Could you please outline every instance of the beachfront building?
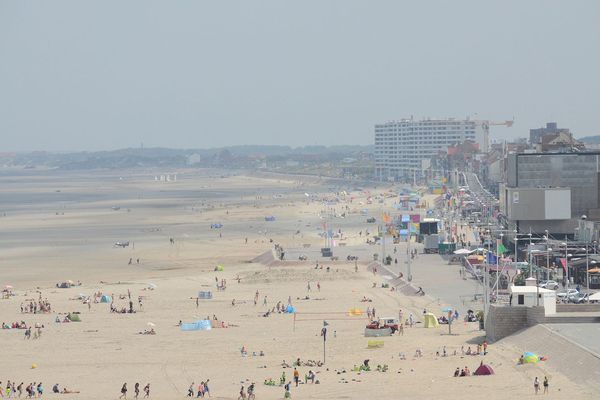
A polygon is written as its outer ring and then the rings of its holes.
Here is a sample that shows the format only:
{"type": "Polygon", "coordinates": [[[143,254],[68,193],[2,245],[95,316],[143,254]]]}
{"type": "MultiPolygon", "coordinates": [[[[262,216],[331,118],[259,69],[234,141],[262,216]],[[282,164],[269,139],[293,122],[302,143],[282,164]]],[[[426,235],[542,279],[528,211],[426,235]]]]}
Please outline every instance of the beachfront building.
{"type": "Polygon", "coordinates": [[[519,306],[530,307],[539,306],[544,307],[545,313],[547,315],[556,314],[556,292],[552,290],[536,287],[535,278],[527,278],[534,283],[523,286],[510,286],[510,294],[511,298],[510,303],[511,306],[519,306]]]}
{"type": "Polygon", "coordinates": [[[449,146],[468,141],[475,143],[481,152],[487,152],[489,139],[489,123],[485,121],[480,121],[468,119],[428,119],[416,120],[410,118],[378,124],[374,126],[375,142],[375,160],[376,178],[383,180],[410,177],[430,168],[431,160],[441,151],[446,152],[449,146]]]}
{"type": "Polygon", "coordinates": [[[505,181],[500,188],[500,209],[503,221],[510,231],[531,232],[535,235],[543,235],[547,229],[552,237],[563,238],[567,235],[571,236],[578,226],[578,221],[583,218],[592,221],[600,220],[600,152],[567,153],[528,153],[508,154],[505,165],[505,181]]]}

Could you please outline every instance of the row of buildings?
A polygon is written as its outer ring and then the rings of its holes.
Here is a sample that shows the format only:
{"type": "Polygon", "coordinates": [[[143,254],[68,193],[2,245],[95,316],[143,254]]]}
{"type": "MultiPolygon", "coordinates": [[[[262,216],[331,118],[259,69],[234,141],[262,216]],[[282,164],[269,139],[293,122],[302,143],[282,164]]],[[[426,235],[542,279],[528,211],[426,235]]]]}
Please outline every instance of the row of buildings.
{"type": "Polygon", "coordinates": [[[555,237],[584,237],[594,240],[600,239],[598,229],[600,218],[600,152],[587,149],[583,143],[575,139],[569,129],[563,128],[552,122],[541,128],[530,129],[529,137],[511,142],[490,143],[489,128],[494,125],[512,126],[512,121],[494,122],[469,119],[425,119],[417,121],[412,118],[375,125],[375,172],[378,179],[415,181],[441,175],[451,182],[458,172],[475,172],[480,180],[497,198],[496,204],[489,204],[495,211],[494,216],[508,231],[531,232],[541,236],[547,232],[555,237]]]}

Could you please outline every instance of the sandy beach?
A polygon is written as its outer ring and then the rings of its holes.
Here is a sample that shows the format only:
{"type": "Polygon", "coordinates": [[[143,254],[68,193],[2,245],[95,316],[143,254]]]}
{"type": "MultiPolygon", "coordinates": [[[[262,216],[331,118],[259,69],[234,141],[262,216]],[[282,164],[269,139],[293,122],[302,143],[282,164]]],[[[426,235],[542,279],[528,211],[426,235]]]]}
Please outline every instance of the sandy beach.
{"type": "MultiPolygon", "coordinates": [[[[240,388],[255,383],[257,399],[282,399],[285,391],[279,384],[282,373],[292,382],[291,397],[298,399],[359,399],[375,395],[383,399],[400,398],[497,399],[534,397],[533,378],[550,378],[550,398],[595,398],[599,394],[566,378],[550,362],[531,365],[516,365],[523,350],[504,343],[490,344],[487,355],[463,355],[463,350],[482,344],[484,336],[477,323],[454,323],[451,336],[446,325],[426,330],[421,322],[424,309],[442,316],[443,301],[429,296],[408,296],[381,286],[389,280],[384,271],[375,274],[367,267],[378,249],[365,243],[366,230],[376,231],[376,225],[365,223],[366,215],[380,217],[382,210],[391,210],[395,197],[368,204],[367,197],[396,190],[396,186],[356,187],[312,178],[230,175],[212,171],[178,171],[176,181],[155,181],[160,171],[135,172],[122,175],[106,171],[90,173],[5,173],[0,176],[0,286],[10,285],[14,296],[0,300],[0,320],[7,324],[23,321],[29,326],[43,325],[40,339],[24,339],[24,329],[0,329],[4,363],[0,363],[0,379],[4,390],[8,380],[20,383],[43,382],[44,396],[89,399],[118,399],[123,382],[128,384],[127,398],[133,398],[134,383],[151,384],[150,399],[184,399],[192,382],[196,393],[199,383],[209,380],[211,398],[237,399],[240,388]],[[416,326],[404,328],[404,334],[381,338],[383,347],[370,349],[364,333],[367,317],[350,315],[350,309],[376,308],[377,316],[408,319],[412,313],[416,326]],[[323,245],[323,221],[334,231],[342,231],[343,254],[362,254],[357,262],[316,260],[312,254],[323,245]],[[266,265],[251,260],[272,250],[275,243],[294,254],[306,252],[308,261],[266,265]],[[293,384],[293,368],[282,368],[282,363],[323,361],[322,321],[328,322],[325,365],[298,367],[301,385],[293,384]],[[92,301],[91,306],[76,298],[100,293],[111,296],[115,309],[129,308],[130,298],[135,313],[110,313],[111,304],[92,301]],[[452,377],[456,368],[474,371],[483,362],[493,367],[495,375],[485,376],[452,377]],[[214,330],[185,332],[176,325],[207,318],[214,321],[214,330]],[[21,313],[21,306],[41,299],[51,304],[50,313],[21,313]],[[297,314],[266,312],[290,300],[297,314]],[[50,389],[57,383],[80,394],[53,394],[50,389]],[[82,322],[56,323],[72,312],[78,313],[82,322]],[[370,372],[351,371],[369,359],[370,372]],[[304,376],[313,371],[319,383],[304,383],[304,376]],[[196,300],[199,291],[211,291],[213,298],[196,300]],[[76,286],[58,289],[55,284],[71,280],[76,286]],[[377,365],[387,365],[387,372],[376,371],[377,365]],[[130,246],[120,247],[113,244],[127,241],[130,246]],[[153,328],[155,335],[139,334],[153,328]],[[272,378],[276,386],[263,384],[272,378]],[[325,268],[314,269],[317,261],[325,268]],[[226,282],[224,291],[216,287],[226,282]]],[[[439,262],[439,255],[419,255],[419,263],[439,262]]],[[[398,256],[406,254],[406,243],[397,244],[398,256]]]]}

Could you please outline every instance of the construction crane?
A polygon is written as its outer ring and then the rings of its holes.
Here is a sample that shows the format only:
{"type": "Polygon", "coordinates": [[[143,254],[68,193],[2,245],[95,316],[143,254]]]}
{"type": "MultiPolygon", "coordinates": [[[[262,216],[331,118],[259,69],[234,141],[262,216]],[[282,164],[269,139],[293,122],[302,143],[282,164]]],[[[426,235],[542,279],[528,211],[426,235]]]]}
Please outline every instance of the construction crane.
{"type": "Polygon", "coordinates": [[[514,123],[514,118],[513,120],[498,121],[478,120],[474,121],[479,124],[485,129],[489,129],[490,126],[502,126],[511,127],[514,123]]]}

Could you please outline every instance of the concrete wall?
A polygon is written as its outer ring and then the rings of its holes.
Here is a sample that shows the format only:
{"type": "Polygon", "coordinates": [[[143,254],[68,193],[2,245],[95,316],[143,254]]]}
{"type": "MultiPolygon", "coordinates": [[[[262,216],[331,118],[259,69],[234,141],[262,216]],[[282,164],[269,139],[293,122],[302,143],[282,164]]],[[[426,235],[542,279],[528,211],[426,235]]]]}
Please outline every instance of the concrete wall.
{"type": "Polygon", "coordinates": [[[592,303],[590,304],[557,304],[556,309],[558,313],[565,312],[600,312],[600,303],[592,303]]]}
{"type": "Polygon", "coordinates": [[[544,307],[502,306],[491,305],[485,323],[486,337],[491,342],[498,341],[523,329],[541,324],[570,323],[600,323],[600,317],[595,314],[587,315],[583,313],[597,311],[594,304],[590,304],[586,310],[586,305],[570,305],[577,308],[573,309],[567,306],[562,308],[557,308],[558,313],[546,316],[544,307]],[[566,312],[574,312],[576,311],[580,312],[576,315],[570,315],[564,313],[566,312]]]}
{"type": "Polygon", "coordinates": [[[485,327],[487,340],[491,342],[495,342],[516,332],[524,328],[529,326],[527,316],[529,307],[508,307],[491,305],[488,314],[485,319],[485,327]]]}

